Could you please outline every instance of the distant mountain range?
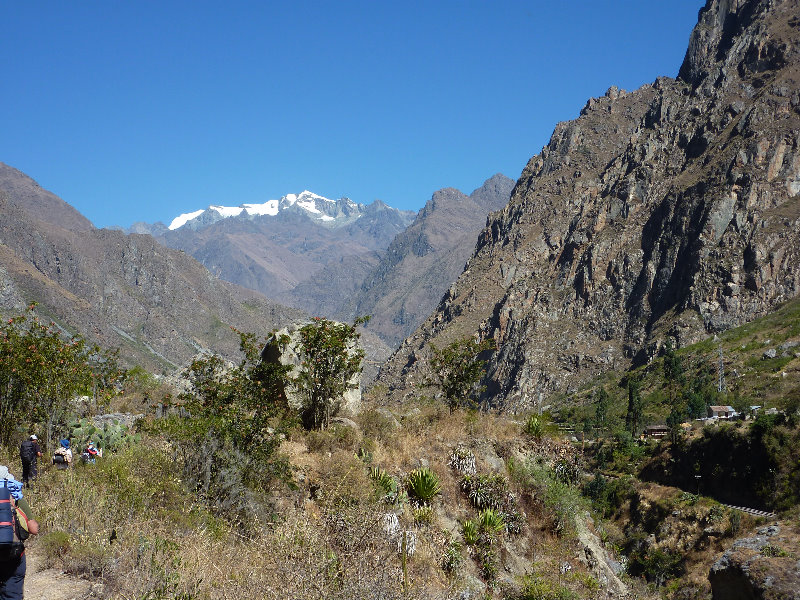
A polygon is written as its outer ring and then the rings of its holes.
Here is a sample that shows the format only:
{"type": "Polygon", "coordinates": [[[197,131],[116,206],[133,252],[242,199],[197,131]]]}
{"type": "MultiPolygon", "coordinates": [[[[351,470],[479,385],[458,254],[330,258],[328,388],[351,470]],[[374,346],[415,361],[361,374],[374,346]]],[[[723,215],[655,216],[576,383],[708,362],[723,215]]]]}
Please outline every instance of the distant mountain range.
{"type": "Polygon", "coordinates": [[[230,328],[267,333],[272,329],[306,317],[300,310],[285,308],[255,292],[214,278],[196,261],[185,253],[164,247],[147,235],[129,235],[106,229],[98,230],[75,209],[16,169],[0,163],[0,314],[20,314],[32,302],[38,302],[37,313],[66,331],[81,334],[91,341],[108,348],[119,348],[124,362],[166,372],[185,364],[200,350],[209,349],[231,358],[238,354],[238,338],[230,328]]]}
{"type": "Polygon", "coordinates": [[[330,200],[307,191],[267,202],[231,207],[219,205],[177,216],[169,225],[137,223],[127,232],[95,228],[84,216],[23,173],[0,162],[0,199],[4,217],[0,225],[0,313],[18,312],[33,300],[39,303],[38,309],[66,330],[79,332],[103,346],[120,347],[126,361],[165,371],[181,365],[203,348],[235,357],[237,344],[229,327],[266,333],[277,326],[307,318],[307,313],[345,320],[369,313],[373,318],[362,335],[368,353],[367,380],[374,376],[380,363],[421,323],[460,272],[488,213],[505,205],[514,182],[499,174],[469,196],[451,188],[436,192],[420,214],[394,209],[379,201],[364,206],[346,199],[330,200]]]}
{"type": "Polygon", "coordinates": [[[128,231],[151,234],[164,245],[188,252],[218,277],[259,292],[280,303],[302,309],[310,314],[351,321],[355,316],[372,315],[366,331],[378,337],[371,339],[371,357],[379,363],[426,318],[462,269],[490,212],[501,208],[508,202],[514,181],[498,173],[468,196],[452,188],[437,191],[419,214],[397,210],[378,200],[365,206],[345,198],[332,200],[307,191],[259,204],[246,204],[235,207],[215,205],[175,217],[169,225],[137,223],[128,231]]]}

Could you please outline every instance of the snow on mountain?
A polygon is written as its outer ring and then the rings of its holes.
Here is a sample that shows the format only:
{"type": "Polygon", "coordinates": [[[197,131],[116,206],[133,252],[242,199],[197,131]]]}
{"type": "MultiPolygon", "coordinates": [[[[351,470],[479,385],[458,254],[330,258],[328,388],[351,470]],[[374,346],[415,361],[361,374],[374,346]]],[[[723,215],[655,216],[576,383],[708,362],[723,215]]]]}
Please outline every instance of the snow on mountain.
{"type": "Polygon", "coordinates": [[[179,228],[189,221],[201,215],[201,214],[205,212],[203,209],[189,213],[185,213],[177,217],[173,220],[169,226],[170,231],[179,228]]]}
{"type": "Polygon", "coordinates": [[[279,200],[271,200],[258,204],[247,203],[236,207],[231,207],[219,205],[212,205],[205,209],[182,214],[174,219],[167,229],[176,230],[192,222],[196,225],[210,224],[225,218],[236,217],[277,216],[280,211],[295,207],[305,210],[313,218],[328,224],[338,221],[347,222],[359,217],[362,207],[346,198],[336,201],[326,198],[306,190],[298,194],[288,194],[279,200]]]}

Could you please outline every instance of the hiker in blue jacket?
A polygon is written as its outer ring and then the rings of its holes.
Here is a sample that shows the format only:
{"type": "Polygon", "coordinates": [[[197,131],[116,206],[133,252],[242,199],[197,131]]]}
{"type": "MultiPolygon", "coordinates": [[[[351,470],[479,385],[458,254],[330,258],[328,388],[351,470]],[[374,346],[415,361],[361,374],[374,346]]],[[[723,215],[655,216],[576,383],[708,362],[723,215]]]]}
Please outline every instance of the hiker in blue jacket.
{"type": "MultiPolygon", "coordinates": [[[[6,560],[0,560],[0,600],[23,600],[24,579],[26,572],[26,558],[23,550],[20,557],[6,560]]],[[[32,512],[28,503],[24,498],[22,492],[23,484],[15,479],[9,472],[6,466],[0,465],[0,486],[8,488],[18,513],[22,511],[24,518],[18,514],[21,526],[25,528],[30,535],[37,535],[39,531],[39,525],[32,517],[32,512]]]]}

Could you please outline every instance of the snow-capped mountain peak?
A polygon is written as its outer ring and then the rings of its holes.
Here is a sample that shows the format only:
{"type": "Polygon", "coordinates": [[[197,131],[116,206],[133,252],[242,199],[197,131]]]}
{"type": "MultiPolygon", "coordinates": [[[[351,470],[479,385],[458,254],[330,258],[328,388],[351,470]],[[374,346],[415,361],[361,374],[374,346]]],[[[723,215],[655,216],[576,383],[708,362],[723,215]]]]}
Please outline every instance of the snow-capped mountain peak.
{"type": "Polygon", "coordinates": [[[279,200],[269,200],[263,203],[248,203],[235,207],[219,205],[211,205],[206,209],[199,210],[182,214],[172,220],[168,229],[175,230],[188,225],[194,228],[202,227],[226,218],[237,217],[250,218],[262,216],[277,216],[281,211],[294,207],[304,210],[312,218],[328,224],[335,224],[336,221],[349,222],[360,216],[361,206],[346,198],[337,201],[326,198],[304,189],[300,194],[287,194],[279,200]]]}

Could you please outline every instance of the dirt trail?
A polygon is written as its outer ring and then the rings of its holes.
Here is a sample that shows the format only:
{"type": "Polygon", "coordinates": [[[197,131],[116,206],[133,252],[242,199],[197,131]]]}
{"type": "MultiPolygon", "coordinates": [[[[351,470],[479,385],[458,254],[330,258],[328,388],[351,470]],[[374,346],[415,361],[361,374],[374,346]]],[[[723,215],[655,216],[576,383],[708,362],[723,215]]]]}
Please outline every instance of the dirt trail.
{"type": "Polygon", "coordinates": [[[97,589],[91,582],[68,575],[57,569],[40,569],[40,561],[29,549],[26,553],[27,561],[27,572],[25,580],[24,593],[25,600],[84,600],[94,597],[97,589]]]}

